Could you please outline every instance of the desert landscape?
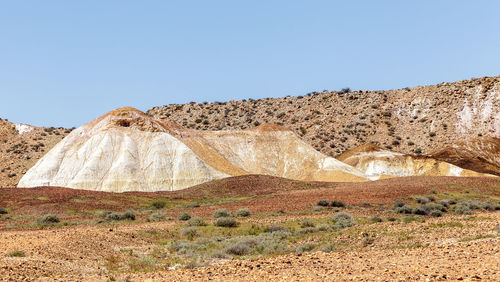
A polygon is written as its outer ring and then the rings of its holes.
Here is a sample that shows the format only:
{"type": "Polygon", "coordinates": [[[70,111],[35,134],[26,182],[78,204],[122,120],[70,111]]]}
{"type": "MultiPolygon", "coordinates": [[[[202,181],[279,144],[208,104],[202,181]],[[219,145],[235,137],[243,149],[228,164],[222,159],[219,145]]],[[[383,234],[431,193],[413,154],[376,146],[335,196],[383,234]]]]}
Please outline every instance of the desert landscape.
{"type": "Polygon", "coordinates": [[[463,281],[500,281],[500,72],[499,1],[159,1],[26,1],[2,1],[0,12],[0,281],[463,281]]]}
{"type": "Polygon", "coordinates": [[[309,96],[221,103],[174,105],[153,108],[145,113],[130,107],[116,109],[78,128],[41,128],[2,120],[2,187],[0,191],[0,277],[5,280],[109,281],[264,280],[500,280],[500,188],[499,77],[425,87],[381,93],[315,93],[309,96]],[[351,117],[317,114],[312,118],[275,115],[274,107],[293,113],[321,109],[327,105],[347,111],[364,113],[373,131],[358,130],[351,117]],[[442,100],[422,113],[418,104],[403,102],[405,97],[433,99],[422,93],[431,93],[442,100]],[[466,127],[478,117],[465,122],[460,112],[470,111],[484,117],[480,124],[466,127]],[[350,97],[357,97],[353,105],[337,107],[339,101],[353,101],[350,97]],[[423,118],[435,115],[444,118],[418,121],[417,113],[423,118]],[[360,137],[343,142],[339,138],[353,134],[360,137]],[[402,102],[383,102],[385,96],[402,102]],[[434,94],[435,89],[454,95],[434,94]],[[207,116],[201,123],[191,119],[207,116]],[[424,129],[435,134],[422,134],[424,129]],[[258,121],[245,115],[259,117],[258,121]]]}

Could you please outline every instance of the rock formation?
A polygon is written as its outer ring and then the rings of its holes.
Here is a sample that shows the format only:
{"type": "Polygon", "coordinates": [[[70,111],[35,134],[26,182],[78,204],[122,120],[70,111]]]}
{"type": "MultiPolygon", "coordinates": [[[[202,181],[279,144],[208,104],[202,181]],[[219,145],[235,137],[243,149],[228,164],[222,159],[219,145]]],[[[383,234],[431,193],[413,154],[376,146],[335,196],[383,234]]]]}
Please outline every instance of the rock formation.
{"type": "Polygon", "coordinates": [[[455,165],[426,156],[408,155],[389,151],[372,144],[367,144],[348,151],[341,155],[338,159],[356,168],[364,173],[370,178],[381,177],[394,177],[417,176],[494,176],[492,175],[477,172],[459,167],[455,165]]]}
{"type": "Polygon", "coordinates": [[[246,174],[265,174],[299,180],[322,181],[367,181],[363,173],[333,158],[325,156],[300,139],[292,132],[283,128],[271,125],[264,125],[251,130],[202,132],[181,127],[175,124],[154,119],[138,110],[126,107],[115,110],[104,115],[73,131],[34,165],[20,180],[18,187],[59,186],[82,189],[116,192],[174,190],[182,189],[211,180],[246,174]]]}

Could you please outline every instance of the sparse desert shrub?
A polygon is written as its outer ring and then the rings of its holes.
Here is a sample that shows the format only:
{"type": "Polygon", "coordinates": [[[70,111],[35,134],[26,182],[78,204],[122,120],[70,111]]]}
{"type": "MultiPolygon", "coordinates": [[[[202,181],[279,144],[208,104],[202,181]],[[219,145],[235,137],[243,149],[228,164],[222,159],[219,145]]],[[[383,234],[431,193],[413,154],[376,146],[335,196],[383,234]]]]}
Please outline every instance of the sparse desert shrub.
{"type": "Polygon", "coordinates": [[[101,217],[105,217],[110,214],[112,213],[112,211],[104,210],[100,210],[102,211],[97,211],[95,214],[96,216],[101,217]]]}
{"type": "Polygon", "coordinates": [[[246,242],[238,242],[226,248],[225,251],[228,254],[235,255],[239,256],[248,254],[250,252],[251,248],[251,246],[246,242]]]}
{"type": "Polygon", "coordinates": [[[187,227],[189,228],[182,229],[181,234],[184,237],[189,238],[187,239],[191,240],[198,236],[198,233],[196,228],[194,227],[187,227]]]}
{"type": "Polygon", "coordinates": [[[15,251],[10,252],[6,255],[9,257],[24,257],[26,256],[24,252],[22,251],[17,250],[15,251]]]}
{"type": "Polygon", "coordinates": [[[333,200],[330,205],[333,207],[345,207],[345,205],[342,201],[338,200],[333,200]]]}
{"type": "Polygon", "coordinates": [[[336,228],[344,228],[349,227],[355,225],[354,219],[353,219],[352,215],[346,212],[340,212],[336,214],[331,218],[335,221],[334,226],[336,228]]]}
{"type": "Polygon", "coordinates": [[[470,206],[463,202],[461,202],[454,206],[453,210],[456,214],[463,215],[470,215],[473,213],[470,207],[470,206]]]}
{"type": "Polygon", "coordinates": [[[474,210],[476,209],[480,209],[481,207],[481,203],[479,201],[475,200],[468,200],[463,203],[467,205],[468,205],[470,209],[474,210]]]}
{"type": "Polygon", "coordinates": [[[317,202],[317,206],[320,206],[325,207],[329,205],[329,201],[327,200],[320,200],[317,202]]]}
{"type": "Polygon", "coordinates": [[[440,217],[442,216],[442,212],[439,210],[432,210],[429,214],[430,216],[435,217],[440,217]]]}
{"type": "Polygon", "coordinates": [[[411,214],[413,211],[412,207],[411,207],[407,205],[403,205],[405,206],[395,208],[394,210],[396,213],[405,214],[411,214]]]}
{"type": "Polygon", "coordinates": [[[236,211],[236,216],[239,217],[247,217],[251,215],[250,210],[246,208],[242,208],[244,209],[240,209],[236,211]]]}
{"type": "Polygon", "coordinates": [[[218,209],[220,210],[216,210],[213,214],[213,216],[214,218],[229,217],[231,216],[231,212],[226,209],[218,209]]]}
{"type": "Polygon", "coordinates": [[[481,208],[488,211],[495,211],[495,205],[489,202],[484,202],[482,203],[481,204],[481,208]]]}
{"type": "Polygon", "coordinates": [[[429,202],[429,199],[426,197],[417,197],[415,200],[417,203],[424,204],[429,202]]]}
{"type": "Polygon", "coordinates": [[[131,220],[135,220],[135,213],[131,210],[129,210],[123,213],[115,212],[110,213],[105,217],[104,221],[112,221],[131,220]]]}
{"type": "Polygon", "coordinates": [[[375,238],[371,237],[365,237],[362,242],[363,246],[365,246],[365,247],[369,245],[371,245],[375,242],[375,238]]]}
{"type": "Polygon", "coordinates": [[[124,215],[123,216],[125,220],[135,220],[136,216],[134,211],[130,210],[128,210],[122,214],[124,215]]]}
{"type": "Polygon", "coordinates": [[[8,214],[8,212],[6,208],[0,207],[0,214],[8,214]]]}
{"type": "Polygon", "coordinates": [[[421,218],[423,217],[415,216],[405,216],[400,220],[403,220],[401,221],[405,223],[418,222],[425,222],[425,219],[421,218]]]}
{"type": "Polygon", "coordinates": [[[162,200],[156,200],[151,203],[151,207],[155,209],[161,209],[165,208],[166,204],[166,202],[162,200]]]}
{"type": "Polygon", "coordinates": [[[392,217],[388,217],[387,219],[390,223],[391,222],[397,221],[397,218],[392,217]]]}
{"type": "Polygon", "coordinates": [[[189,219],[187,223],[188,226],[205,226],[208,224],[202,219],[204,218],[198,217],[194,217],[190,219],[189,219]]]}
{"type": "Polygon", "coordinates": [[[283,232],[287,232],[289,231],[287,227],[274,225],[272,226],[266,227],[264,230],[264,232],[268,232],[270,233],[282,231],[283,232]]]}
{"type": "Polygon", "coordinates": [[[370,220],[372,221],[370,222],[376,223],[383,222],[383,219],[377,216],[372,217],[370,220]]]}
{"type": "Polygon", "coordinates": [[[324,245],[321,249],[322,252],[329,253],[334,251],[335,249],[335,245],[331,243],[324,245]]]}
{"type": "Polygon", "coordinates": [[[186,208],[196,208],[202,206],[198,203],[194,203],[186,205],[186,208]]]}
{"type": "Polygon", "coordinates": [[[426,209],[422,206],[417,206],[419,207],[414,208],[412,212],[413,214],[422,215],[426,215],[428,214],[428,210],[426,209]]]}
{"type": "Polygon", "coordinates": [[[178,219],[183,221],[187,221],[187,220],[191,219],[191,215],[189,213],[185,212],[184,212],[180,214],[179,213],[178,219]]]}
{"type": "Polygon", "coordinates": [[[315,225],[313,221],[309,219],[305,219],[301,222],[300,226],[303,228],[310,227],[314,227],[315,225]]]}
{"type": "Polygon", "coordinates": [[[224,227],[234,227],[238,226],[238,223],[235,218],[231,217],[219,217],[214,224],[215,226],[224,227]]]}
{"type": "Polygon", "coordinates": [[[166,219],[165,215],[164,214],[160,212],[156,212],[156,213],[151,214],[148,219],[148,221],[153,221],[151,222],[157,221],[161,221],[166,219]]]}
{"type": "Polygon", "coordinates": [[[53,214],[50,214],[46,215],[37,219],[37,223],[40,224],[52,224],[60,222],[60,220],[58,216],[53,214]]]}
{"type": "Polygon", "coordinates": [[[295,250],[296,253],[300,253],[309,252],[313,250],[316,246],[315,244],[309,243],[305,243],[305,244],[298,246],[295,250]]]}
{"type": "Polygon", "coordinates": [[[448,208],[450,205],[455,204],[456,204],[456,202],[452,200],[448,199],[443,199],[438,202],[438,203],[448,208]]]}
{"type": "Polygon", "coordinates": [[[402,199],[399,199],[395,200],[395,201],[393,205],[394,208],[403,207],[405,205],[404,201],[400,200],[402,199]]]}

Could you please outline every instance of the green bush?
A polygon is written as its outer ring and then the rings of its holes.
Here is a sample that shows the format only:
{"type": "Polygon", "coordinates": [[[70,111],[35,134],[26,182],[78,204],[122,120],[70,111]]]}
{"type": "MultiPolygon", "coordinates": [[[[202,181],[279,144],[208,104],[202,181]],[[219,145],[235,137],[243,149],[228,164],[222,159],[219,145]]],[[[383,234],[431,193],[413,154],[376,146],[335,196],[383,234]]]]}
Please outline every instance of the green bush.
{"type": "Polygon", "coordinates": [[[214,224],[215,226],[222,227],[234,227],[238,226],[238,223],[235,218],[231,217],[219,217],[214,224]]]}
{"type": "Polygon", "coordinates": [[[355,225],[354,219],[353,219],[352,215],[346,212],[340,212],[336,214],[332,217],[332,218],[334,222],[334,227],[337,228],[344,228],[349,227],[355,225]]]}
{"type": "Polygon", "coordinates": [[[204,218],[198,217],[194,217],[190,219],[189,219],[187,223],[188,226],[205,226],[208,224],[202,219],[204,218]]]}
{"type": "Polygon", "coordinates": [[[345,207],[345,205],[342,201],[338,200],[333,200],[330,205],[330,206],[335,207],[345,207]]]}
{"type": "Polygon", "coordinates": [[[166,202],[162,200],[156,200],[151,203],[151,207],[155,209],[161,209],[165,208],[166,204],[166,202]]]}
{"type": "Polygon", "coordinates": [[[231,216],[231,212],[226,209],[218,209],[220,210],[216,210],[213,214],[213,216],[214,218],[229,217],[231,216]]]}
{"type": "Polygon", "coordinates": [[[317,206],[320,206],[325,207],[329,205],[329,201],[327,200],[320,200],[317,202],[317,206]]]}
{"type": "Polygon", "coordinates": [[[189,213],[185,212],[184,212],[180,214],[179,213],[178,219],[183,221],[187,221],[187,220],[191,219],[191,215],[189,213]]]}
{"type": "Polygon", "coordinates": [[[52,224],[60,222],[60,220],[58,216],[53,214],[48,214],[50,215],[46,215],[37,219],[37,223],[40,224],[52,224]]]}
{"type": "Polygon", "coordinates": [[[236,211],[236,216],[239,217],[247,217],[251,215],[250,210],[246,208],[242,209],[240,209],[236,211]]]}

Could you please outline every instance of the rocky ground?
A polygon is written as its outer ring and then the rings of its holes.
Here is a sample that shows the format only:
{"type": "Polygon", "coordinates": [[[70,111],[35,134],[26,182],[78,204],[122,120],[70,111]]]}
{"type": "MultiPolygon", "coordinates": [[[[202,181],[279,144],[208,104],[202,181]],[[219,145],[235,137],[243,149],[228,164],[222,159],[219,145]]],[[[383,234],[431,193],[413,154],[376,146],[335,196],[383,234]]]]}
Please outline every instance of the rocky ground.
{"type": "Polygon", "coordinates": [[[251,99],[239,101],[192,103],[180,105],[176,104],[152,108],[148,111],[149,115],[176,123],[185,127],[203,130],[225,130],[250,128],[263,123],[275,123],[290,128],[315,148],[325,154],[335,156],[355,147],[371,142],[394,151],[405,153],[427,154],[466,139],[482,136],[500,137],[500,77],[485,77],[435,85],[384,91],[329,91],[313,92],[303,96],[289,96],[282,98],[251,99]]]}
{"type": "Polygon", "coordinates": [[[18,125],[16,129],[16,124],[0,118],[0,187],[15,187],[24,173],[36,163],[39,159],[68,134],[70,133],[70,129],[47,127],[34,127],[26,125],[18,125]]]}
{"type": "MultiPolygon", "coordinates": [[[[125,281],[250,280],[397,280],[500,280],[500,211],[495,211],[494,205],[500,205],[500,181],[489,178],[416,177],[384,180],[367,183],[308,183],[261,176],[243,176],[207,183],[183,191],[171,192],[118,194],[60,188],[6,189],[0,200],[0,207],[5,207],[6,214],[0,216],[0,278],[4,280],[125,281]],[[441,217],[396,213],[393,204],[399,198],[415,209],[423,198],[437,204],[446,198],[459,202],[476,201],[479,206],[469,214],[458,214],[452,205],[441,217]],[[288,237],[275,246],[275,251],[261,251],[238,255],[228,251],[227,244],[247,242],[249,238],[264,238],[285,232],[288,237]],[[216,227],[211,214],[222,207],[233,212],[246,207],[251,211],[250,217],[237,217],[238,227],[216,227]],[[209,225],[193,227],[199,232],[192,239],[183,233],[187,223],[177,218],[183,211],[202,218],[209,225]],[[109,209],[120,211],[134,209],[136,220],[102,222],[102,211],[109,209]],[[331,216],[344,211],[354,216],[355,225],[340,227],[331,224],[331,216]],[[37,219],[48,213],[57,214],[62,222],[50,224],[37,223],[37,219]],[[321,199],[342,201],[347,207],[320,207],[315,204],[321,199]],[[166,204],[153,210],[152,202],[161,200],[166,204]],[[166,216],[158,221],[149,221],[158,212],[166,216]],[[270,233],[265,229],[272,227],[287,230],[270,233]]],[[[277,244],[272,240],[265,244],[277,244]]]]}

